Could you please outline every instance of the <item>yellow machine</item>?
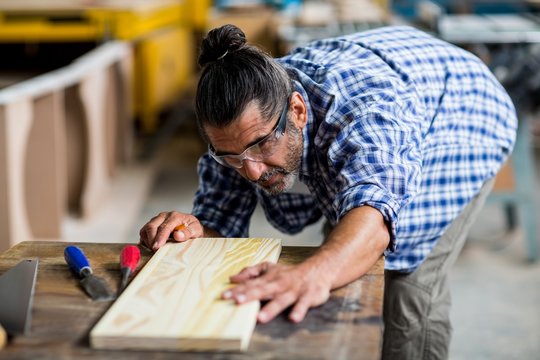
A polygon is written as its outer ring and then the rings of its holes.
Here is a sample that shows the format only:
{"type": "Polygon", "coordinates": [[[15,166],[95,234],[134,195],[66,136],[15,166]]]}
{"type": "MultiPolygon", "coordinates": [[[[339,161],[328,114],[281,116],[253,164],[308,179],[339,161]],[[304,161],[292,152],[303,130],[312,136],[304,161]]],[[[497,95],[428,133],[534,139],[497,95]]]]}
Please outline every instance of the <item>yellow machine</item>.
{"type": "Polygon", "coordinates": [[[94,41],[98,42],[110,39],[124,40],[132,43],[134,48],[134,113],[141,121],[141,127],[144,132],[150,133],[156,129],[158,116],[163,109],[171,105],[186,87],[191,76],[194,72],[195,48],[193,33],[205,29],[210,0],[12,0],[2,0],[0,4],[0,43],[25,43],[94,41]]]}

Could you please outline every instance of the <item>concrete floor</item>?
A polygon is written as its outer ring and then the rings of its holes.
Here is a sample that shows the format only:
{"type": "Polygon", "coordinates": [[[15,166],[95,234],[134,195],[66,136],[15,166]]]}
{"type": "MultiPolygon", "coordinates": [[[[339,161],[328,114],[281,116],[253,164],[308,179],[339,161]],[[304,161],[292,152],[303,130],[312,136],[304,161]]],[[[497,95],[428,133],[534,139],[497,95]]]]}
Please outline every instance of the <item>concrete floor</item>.
{"type": "MultiPolygon", "coordinates": [[[[495,206],[488,206],[484,210],[451,274],[453,300],[452,317],[454,329],[450,358],[456,360],[505,359],[540,359],[540,262],[531,265],[526,260],[522,235],[519,229],[510,233],[505,232],[502,210],[495,206]]],[[[199,141],[194,126],[183,125],[176,129],[174,137],[164,137],[151,161],[134,163],[121,169],[114,182],[111,200],[93,220],[84,222],[74,219],[67,220],[64,231],[66,240],[138,243],[138,230],[145,222],[161,211],[176,210],[187,212],[191,211],[191,200],[197,186],[195,167],[197,156],[205,150],[205,145],[199,141]]],[[[297,236],[284,235],[271,228],[265,221],[261,211],[256,211],[251,224],[251,235],[281,237],[286,245],[301,245],[316,246],[321,243],[320,224],[315,224],[297,236]]]]}

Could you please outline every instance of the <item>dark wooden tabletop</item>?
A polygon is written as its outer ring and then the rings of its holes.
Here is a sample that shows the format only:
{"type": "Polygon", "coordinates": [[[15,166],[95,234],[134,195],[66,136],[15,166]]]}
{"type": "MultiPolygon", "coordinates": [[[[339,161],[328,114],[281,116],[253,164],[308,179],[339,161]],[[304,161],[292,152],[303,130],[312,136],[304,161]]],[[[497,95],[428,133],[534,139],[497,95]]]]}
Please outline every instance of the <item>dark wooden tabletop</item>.
{"type": "MultiPolygon", "coordinates": [[[[39,259],[38,273],[33,304],[31,330],[28,334],[11,337],[5,348],[0,351],[0,359],[126,359],[134,360],[163,359],[267,359],[272,358],[295,359],[379,359],[382,334],[382,303],[384,280],[383,271],[384,259],[379,260],[369,273],[349,285],[334,291],[326,304],[310,310],[305,320],[299,324],[293,324],[283,315],[267,324],[257,324],[248,351],[244,353],[198,353],[98,350],[90,349],[88,336],[91,329],[113,302],[94,302],[88,298],[80,286],[78,280],[70,271],[63,258],[64,246],[77,245],[85,252],[96,274],[106,279],[112,289],[116,289],[120,278],[118,259],[121,250],[125,244],[87,243],[72,243],[48,241],[32,241],[18,244],[0,255],[0,275],[25,259],[39,259]]],[[[315,251],[314,247],[284,247],[279,262],[289,264],[298,263],[315,251]]],[[[141,248],[141,259],[138,270],[149,260],[152,252],[141,248]]]]}

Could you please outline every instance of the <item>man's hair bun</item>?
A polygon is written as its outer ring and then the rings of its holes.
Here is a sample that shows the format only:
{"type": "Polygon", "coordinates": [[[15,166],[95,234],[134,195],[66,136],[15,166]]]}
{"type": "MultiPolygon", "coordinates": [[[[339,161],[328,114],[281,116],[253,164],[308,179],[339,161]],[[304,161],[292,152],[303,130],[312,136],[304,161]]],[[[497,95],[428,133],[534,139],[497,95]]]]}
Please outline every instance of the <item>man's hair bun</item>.
{"type": "Polygon", "coordinates": [[[205,140],[209,141],[206,132],[206,125],[218,128],[224,128],[239,118],[248,104],[255,101],[262,118],[269,122],[281,113],[292,88],[291,80],[284,67],[269,54],[255,46],[246,42],[245,34],[237,27],[233,25],[225,25],[210,31],[202,42],[198,62],[202,69],[197,88],[195,107],[199,129],[205,140]]]}
{"type": "Polygon", "coordinates": [[[240,49],[246,44],[246,38],[244,32],[236,26],[228,24],[211,30],[203,40],[201,45],[201,49],[198,61],[199,66],[203,67],[209,63],[210,63],[225,59],[227,55],[231,54],[240,49]]]}

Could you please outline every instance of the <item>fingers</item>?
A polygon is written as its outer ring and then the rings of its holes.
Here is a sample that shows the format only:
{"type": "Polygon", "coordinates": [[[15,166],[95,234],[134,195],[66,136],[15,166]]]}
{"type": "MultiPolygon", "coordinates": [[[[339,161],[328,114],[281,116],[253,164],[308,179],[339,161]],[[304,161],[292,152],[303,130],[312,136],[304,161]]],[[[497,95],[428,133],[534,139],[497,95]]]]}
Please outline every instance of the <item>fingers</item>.
{"type": "Polygon", "coordinates": [[[255,300],[267,300],[271,299],[282,290],[280,283],[276,281],[268,281],[263,278],[258,278],[250,281],[244,284],[239,285],[234,288],[224,292],[222,297],[225,299],[232,299],[239,304],[255,300]]]}
{"type": "Polygon", "coordinates": [[[157,228],[157,230],[152,248],[155,251],[164,245],[169,238],[174,228],[178,224],[174,224],[171,220],[169,215],[157,228]]]}
{"type": "Polygon", "coordinates": [[[262,323],[266,323],[272,320],[280,313],[290,306],[296,301],[297,297],[294,292],[289,291],[281,294],[273,300],[268,303],[262,308],[257,317],[257,320],[262,323]]]}
{"type": "Polygon", "coordinates": [[[299,284],[292,273],[288,273],[289,266],[262,263],[257,265],[245,268],[237,275],[231,277],[231,280],[239,284],[235,287],[224,292],[222,296],[225,299],[232,299],[238,304],[245,303],[256,300],[272,300],[258,313],[258,321],[264,323],[270,321],[278,314],[293,304],[297,299],[299,295],[299,284]]]}
{"type": "Polygon", "coordinates": [[[296,303],[292,309],[289,315],[289,319],[294,322],[297,323],[301,322],[305,317],[309,308],[312,306],[312,301],[310,297],[308,296],[301,296],[296,303]]]}
{"type": "Polygon", "coordinates": [[[275,272],[269,273],[269,269],[277,265],[275,265],[267,262],[244,268],[240,273],[230,278],[231,282],[241,284],[222,293],[222,299],[232,299],[238,303],[243,303],[249,301],[270,299],[278,289],[279,284],[274,280],[275,272]]]}
{"type": "Polygon", "coordinates": [[[230,281],[234,283],[240,283],[245,281],[251,279],[258,277],[263,274],[267,272],[269,266],[269,262],[264,262],[256,265],[244,268],[241,272],[236,275],[230,277],[230,281]]]}
{"type": "Polygon", "coordinates": [[[329,291],[320,289],[321,291],[311,288],[312,289],[302,290],[298,293],[291,291],[281,294],[264,306],[258,314],[258,321],[262,323],[268,322],[275,318],[280,313],[289,307],[294,304],[288,316],[291,321],[297,323],[303,321],[308,311],[312,307],[318,306],[328,301],[329,295],[329,291]]]}
{"type": "Polygon", "coordinates": [[[140,243],[147,247],[147,248],[152,249],[152,248],[157,231],[158,226],[164,221],[167,216],[167,213],[161,213],[154,217],[147,223],[142,227],[139,233],[140,235],[140,243]]]}
{"type": "Polygon", "coordinates": [[[316,271],[302,269],[297,266],[290,266],[279,264],[263,263],[245,268],[238,274],[230,279],[239,285],[224,292],[221,298],[233,300],[238,304],[256,300],[270,300],[261,310],[258,315],[258,321],[262,323],[269,322],[286,309],[293,305],[289,318],[292,322],[299,322],[303,320],[310,307],[321,305],[329,299],[331,285],[324,280],[316,271]]]}
{"type": "Polygon", "coordinates": [[[196,219],[192,223],[186,222],[182,223],[174,227],[172,235],[174,240],[180,242],[184,241],[188,239],[201,237],[203,234],[203,228],[200,222],[196,219]]]}
{"type": "Polygon", "coordinates": [[[165,244],[172,234],[173,239],[180,242],[189,239],[199,237],[203,234],[203,229],[198,219],[191,215],[178,212],[164,212],[159,214],[142,227],[140,231],[140,242],[145,246],[155,251],[165,244]]]}

